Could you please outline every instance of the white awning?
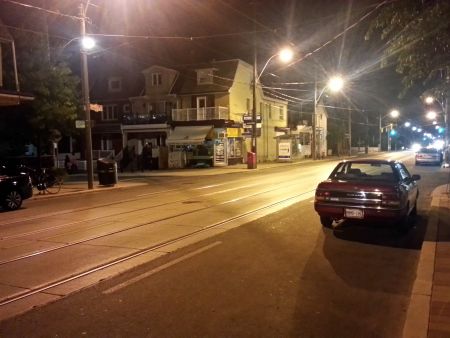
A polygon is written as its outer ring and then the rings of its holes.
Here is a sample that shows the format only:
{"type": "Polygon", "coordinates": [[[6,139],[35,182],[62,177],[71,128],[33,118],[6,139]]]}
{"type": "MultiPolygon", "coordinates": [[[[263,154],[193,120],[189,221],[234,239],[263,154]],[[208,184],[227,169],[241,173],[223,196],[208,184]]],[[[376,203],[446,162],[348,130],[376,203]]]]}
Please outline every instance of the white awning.
{"type": "Polygon", "coordinates": [[[177,126],[174,130],[169,136],[166,140],[166,144],[171,145],[191,145],[200,144],[204,143],[205,139],[213,127],[214,126],[177,126]]]}

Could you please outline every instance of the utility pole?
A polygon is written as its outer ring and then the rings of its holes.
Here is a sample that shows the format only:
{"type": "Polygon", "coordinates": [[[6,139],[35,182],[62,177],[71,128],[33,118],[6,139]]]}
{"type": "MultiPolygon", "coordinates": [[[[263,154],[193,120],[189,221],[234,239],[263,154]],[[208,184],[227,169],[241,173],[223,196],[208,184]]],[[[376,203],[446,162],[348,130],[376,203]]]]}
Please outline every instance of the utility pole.
{"type": "MultiPolygon", "coordinates": [[[[84,102],[85,118],[86,161],[87,165],[86,169],[88,177],[88,189],[93,189],[93,167],[92,144],[91,126],[90,107],[89,88],[88,73],[87,56],[87,52],[82,46],[81,48],[82,77],[82,85],[84,102]]],[[[86,10],[83,5],[83,3],[80,3],[80,34],[82,41],[86,36],[86,10]]]]}
{"type": "Polygon", "coordinates": [[[312,160],[316,160],[316,121],[317,101],[317,80],[315,75],[314,90],[314,108],[312,118],[312,133],[311,146],[311,150],[312,160]]]}
{"type": "MultiPolygon", "coordinates": [[[[365,154],[368,154],[369,140],[369,122],[368,113],[365,115],[366,119],[366,127],[365,144],[365,154]]],[[[362,109],[363,114],[365,113],[364,109],[363,111],[362,109]]]]}
{"type": "Polygon", "coordinates": [[[381,152],[381,147],[382,149],[381,145],[382,139],[382,132],[381,111],[379,114],[379,152],[381,152]]]}
{"type": "Polygon", "coordinates": [[[257,60],[256,41],[255,37],[254,46],[254,52],[253,69],[252,102],[252,139],[251,150],[255,158],[255,162],[252,168],[256,169],[257,165],[257,127],[256,100],[256,89],[257,83],[256,85],[257,79],[257,60]]]}
{"type": "Polygon", "coordinates": [[[348,124],[349,146],[349,156],[351,156],[352,139],[351,128],[351,111],[349,108],[348,113],[348,124]]]}

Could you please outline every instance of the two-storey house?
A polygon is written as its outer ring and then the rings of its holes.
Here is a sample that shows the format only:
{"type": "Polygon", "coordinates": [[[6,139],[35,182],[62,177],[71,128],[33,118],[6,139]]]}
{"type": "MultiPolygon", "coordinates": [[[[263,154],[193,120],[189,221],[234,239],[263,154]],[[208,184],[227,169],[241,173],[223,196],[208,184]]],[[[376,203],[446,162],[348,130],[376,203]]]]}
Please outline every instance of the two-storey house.
{"type": "MultiPolygon", "coordinates": [[[[250,148],[250,140],[244,129],[244,116],[250,116],[252,109],[252,83],[253,77],[252,66],[240,60],[216,61],[183,68],[175,69],[154,65],[142,71],[145,85],[140,96],[132,96],[127,99],[131,104],[129,113],[122,113],[120,120],[120,133],[116,127],[117,141],[112,144],[118,144],[121,136],[121,146],[135,149],[138,156],[144,144],[148,143],[152,145],[153,156],[158,157],[159,167],[182,167],[196,165],[226,165],[245,162],[247,152],[250,148]]],[[[258,124],[258,161],[268,161],[277,159],[277,136],[285,133],[287,125],[287,102],[266,95],[258,83],[256,94],[257,114],[262,122],[258,124]]],[[[109,110],[104,108],[109,102],[105,100],[96,102],[103,104],[103,114],[109,110]]],[[[102,124],[104,129],[108,124],[102,124]]],[[[99,123],[95,128],[101,127],[99,123]]],[[[120,96],[116,95],[115,100],[120,96]]]]}
{"type": "Polygon", "coordinates": [[[131,114],[132,111],[130,97],[135,95],[142,91],[143,84],[140,78],[136,78],[135,73],[137,70],[132,62],[125,62],[122,60],[113,60],[109,58],[100,57],[91,61],[89,65],[96,70],[89,72],[93,75],[90,79],[91,89],[91,111],[91,117],[94,122],[92,129],[92,139],[94,158],[104,157],[109,156],[114,157],[123,149],[124,141],[124,134],[123,127],[141,122],[131,114]],[[92,111],[92,107],[100,107],[92,111]]]}
{"type": "MultiPolygon", "coordinates": [[[[253,67],[240,59],[209,62],[184,71],[180,77],[180,83],[177,93],[177,107],[173,109],[171,123],[174,128],[173,132],[168,138],[167,143],[171,148],[171,152],[183,151],[187,153],[187,163],[208,161],[213,165],[224,165],[240,163],[246,160],[246,153],[250,148],[250,139],[244,134],[244,116],[250,116],[252,109],[253,95],[252,91],[253,67]]],[[[284,133],[282,129],[287,127],[287,102],[266,96],[258,83],[256,94],[257,112],[261,121],[258,125],[259,130],[257,139],[258,161],[276,160],[277,155],[277,136],[284,133]]]]}

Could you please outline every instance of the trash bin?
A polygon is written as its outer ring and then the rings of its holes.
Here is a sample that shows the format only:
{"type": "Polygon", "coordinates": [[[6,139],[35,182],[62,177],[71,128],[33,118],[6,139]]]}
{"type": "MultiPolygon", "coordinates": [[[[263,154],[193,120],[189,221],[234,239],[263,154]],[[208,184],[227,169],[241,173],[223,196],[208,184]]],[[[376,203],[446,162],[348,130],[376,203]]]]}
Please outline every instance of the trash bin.
{"type": "Polygon", "coordinates": [[[101,158],[97,160],[97,171],[99,183],[101,185],[113,185],[117,183],[118,182],[117,171],[117,164],[115,160],[113,160],[105,158],[101,158]]]}
{"type": "Polygon", "coordinates": [[[250,169],[255,169],[256,167],[256,154],[253,152],[247,152],[247,168],[250,169]]]}

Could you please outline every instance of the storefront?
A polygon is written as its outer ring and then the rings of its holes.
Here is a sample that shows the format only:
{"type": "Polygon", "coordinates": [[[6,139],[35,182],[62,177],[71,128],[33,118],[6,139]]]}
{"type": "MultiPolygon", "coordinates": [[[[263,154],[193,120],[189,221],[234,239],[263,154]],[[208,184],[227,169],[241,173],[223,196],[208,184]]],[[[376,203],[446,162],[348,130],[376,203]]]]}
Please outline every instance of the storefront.
{"type": "Polygon", "coordinates": [[[201,166],[213,166],[214,159],[213,126],[209,125],[210,126],[177,126],[169,136],[166,141],[166,142],[169,147],[169,168],[179,168],[201,166]]]}
{"type": "Polygon", "coordinates": [[[240,134],[240,128],[215,128],[211,125],[206,126],[176,126],[165,142],[169,147],[169,168],[199,167],[216,166],[225,166],[231,164],[242,163],[242,149],[243,143],[240,134]]]}

